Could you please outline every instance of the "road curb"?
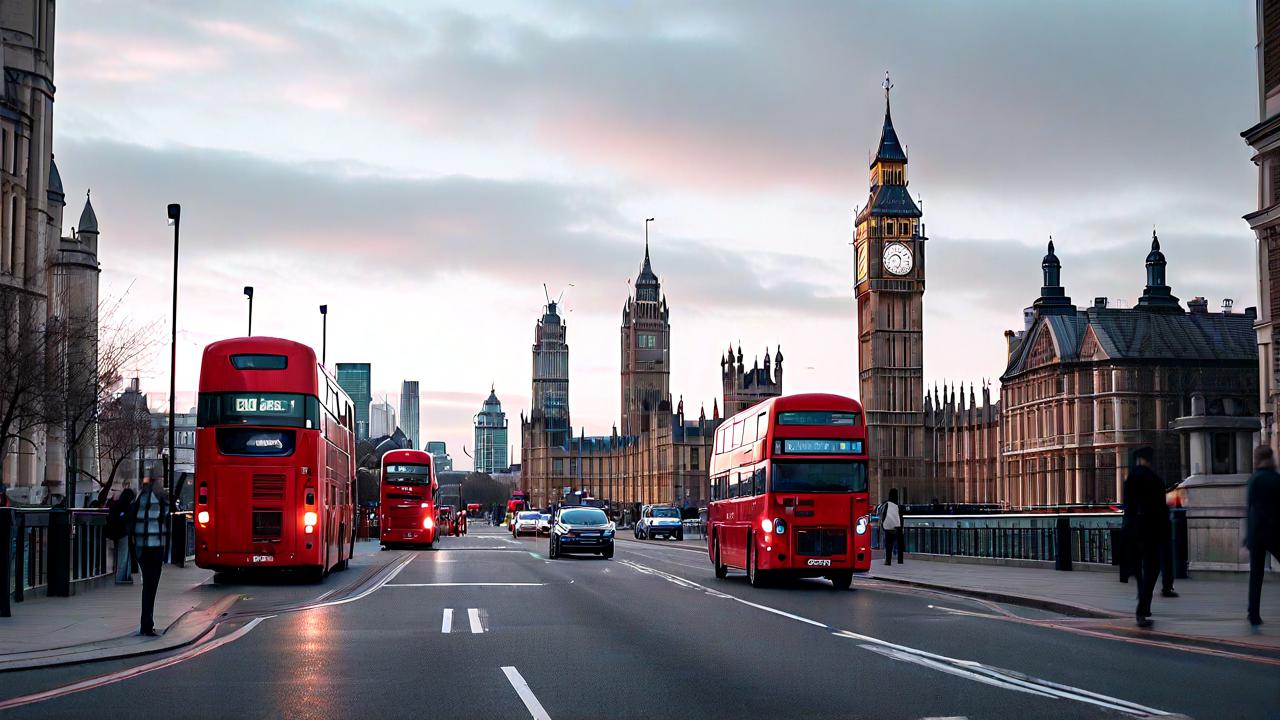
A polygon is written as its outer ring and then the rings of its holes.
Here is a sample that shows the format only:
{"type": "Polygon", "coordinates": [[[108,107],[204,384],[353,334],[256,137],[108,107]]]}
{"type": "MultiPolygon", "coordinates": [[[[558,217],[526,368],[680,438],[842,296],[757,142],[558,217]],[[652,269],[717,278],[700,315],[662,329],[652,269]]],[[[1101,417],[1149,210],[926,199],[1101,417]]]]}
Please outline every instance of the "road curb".
{"type": "Polygon", "coordinates": [[[1049,611],[1073,617],[1096,619],[1116,619],[1129,617],[1123,614],[1083,605],[1068,603],[1053,599],[972,588],[957,587],[943,584],[883,576],[867,575],[861,578],[876,580],[924,589],[944,592],[1049,611]]]}
{"type": "Polygon", "coordinates": [[[212,630],[219,620],[240,598],[240,592],[229,592],[207,607],[190,609],[174,620],[157,640],[147,640],[136,634],[131,634],[94,642],[46,650],[31,651],[0,659],[0,672],[10,672],[126,658],[163,652],[187,646],[199,640],[212,630]]]}
{"type": "MultiPolygon", "coordinates": [[[[158,639],[144,639],[136,633],[83,644],[0,656],[0,673],[12,672],[128,658],[165,652],[188,646],[204,638],[222,621],[232,615],[231,609],[244,595],[243,589],[228,589],[227,593],[205,608],[192,608],[183,613],[168,626],[158,639]]],[[[395,560],[390,559],[372,565],[354,581],[338,588],[333,595],[341,597],[355,591],[387,568],[395,560]]],[[[289,611],[288,607],[272,608],[276,611],[289,611]]]]}

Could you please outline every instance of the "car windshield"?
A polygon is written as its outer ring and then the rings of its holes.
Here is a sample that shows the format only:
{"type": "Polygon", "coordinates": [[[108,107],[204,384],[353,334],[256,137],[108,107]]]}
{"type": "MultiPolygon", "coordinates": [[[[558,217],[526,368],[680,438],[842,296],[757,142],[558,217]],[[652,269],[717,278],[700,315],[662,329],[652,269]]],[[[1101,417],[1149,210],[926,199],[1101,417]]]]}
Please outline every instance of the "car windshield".
{"type": "Polygon", "coordinates": [[[549,521],[552,517],[548,514],[543,514],[538,518],[542,521],[549,521]]]}
{"type": "Polygon", "coordinates": [[[600,525],[607,524],[608,520],[604,512],[595,508],[581,508],[568,510],[561,512],[560,521],[565,524],[572,525],[600,525]]]}
{"type": "Polygon", "coordinates": [[[652,516],[656,518],[680,518],[680,511],[675,508],[654,508],[652,511],[652,516]]]}
{"type": "Polygon", "coordinates": [[[866,492],[868,488],[866,461],[835,461],[775,462],[769,489],[773,492],[866,492]]]}
{"type": "Polygon", "coordinates": [[[525,520],[536,520],[541,517],[539,513],[535,512],[522,512],[518,515],[518,519],[525,520]]]}

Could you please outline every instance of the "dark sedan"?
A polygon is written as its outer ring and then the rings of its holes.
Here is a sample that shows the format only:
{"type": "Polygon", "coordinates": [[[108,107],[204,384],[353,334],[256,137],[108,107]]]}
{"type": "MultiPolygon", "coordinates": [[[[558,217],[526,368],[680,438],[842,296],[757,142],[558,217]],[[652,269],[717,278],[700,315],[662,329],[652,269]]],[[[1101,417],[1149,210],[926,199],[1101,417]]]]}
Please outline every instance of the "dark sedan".
{"type": "Polygon", "coordinates": [[[555,559],[567,554],[582,553],[598,554],[607,559],[613,557],[615,526],[601,509],[589,507],[560,508],[556,513],[552,524],[549,553],[550,558],[555,559]]]}

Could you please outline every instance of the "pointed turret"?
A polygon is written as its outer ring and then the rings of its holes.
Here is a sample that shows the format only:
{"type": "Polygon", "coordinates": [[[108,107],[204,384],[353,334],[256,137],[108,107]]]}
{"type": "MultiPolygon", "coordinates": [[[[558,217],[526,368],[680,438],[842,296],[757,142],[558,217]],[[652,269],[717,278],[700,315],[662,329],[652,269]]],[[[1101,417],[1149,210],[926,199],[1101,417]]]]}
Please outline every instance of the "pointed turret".
{"type": "Polygon", "coordinates": [[[1042,315],[1053,315],[1074,314],[1076,309],[1071,303],[1071,299],[1065,295],[1065,291],[1061,284],[1061,263],[1056,254],[1053,239],[1050,235],[1047,248],[1047,253],[1042,260],[1042,271],[1043,281],[1040,297],[1033,303],[1033,307],[1042,315]]]}
{"type": "Polygon", "coordinates": [[[1172,295],[1171,289],[1166,283],[1166,269],[1167,261],[1160,247],[1158,236],[1153,228],[1151,247],[1150,251],[1146,258],[1146,286],[1138,303],[1139,308],[1153,311],[1172,312],[1181,312],[1182,308],[1179,304],[1178,298],[1172,295]]]}
{"type": "Polygon", "coordinates": [[[872,166],[879,162],[892,162],[907,163],[907,157],[899,140],[892,123],[890,101],[890,91],[893,87],[887,71],[884,83],[886,109],[880,142],[876,156],[872,162],[872,166]]]}
{"type": "Polygon", "coordinates": [[[719,419],[721,417],[717,399],[713,399],[713,419],[719,419]]]}
{"type": "Polygon", "coordinates": [[[98,222],[89,197],[90,193],[86,191],[86,201],[80,217],[79,224],[77,228],[77,233],[98,233],[98,222]]]}

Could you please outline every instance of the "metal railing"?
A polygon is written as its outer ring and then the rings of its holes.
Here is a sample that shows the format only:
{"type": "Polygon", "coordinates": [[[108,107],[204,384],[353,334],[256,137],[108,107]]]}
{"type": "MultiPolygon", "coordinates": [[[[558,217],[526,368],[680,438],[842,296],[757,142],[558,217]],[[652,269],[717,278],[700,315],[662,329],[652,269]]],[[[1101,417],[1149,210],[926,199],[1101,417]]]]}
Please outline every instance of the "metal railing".
{"type": "Polygon", "coordinates": [[[1116,565],[1119,552],[1115,545],[1122,520],[1121,512],[1099,513],[1029,514],[917,516],[905,515],[903,531],[905,550],[912,553],[1000,560],[1053,562],[1059,570],[1070,570],[1074,562],[1095,565],[1116,565]]]}
{"type": "Polygon", "coordinates": [[[42,590],[50,596],[66,596],[71,595],[73,584],[105,576],[112,572],[107,560],[106,513],[100,510],[68,510],[47,508],[0,508],[0,582],[5,589],[0,595],[0,617],[10,616],[10,602],[23,602],[30,591],[42,590]]]}

